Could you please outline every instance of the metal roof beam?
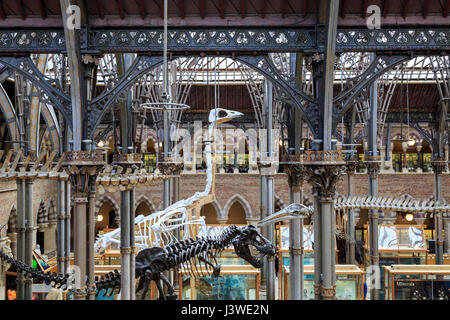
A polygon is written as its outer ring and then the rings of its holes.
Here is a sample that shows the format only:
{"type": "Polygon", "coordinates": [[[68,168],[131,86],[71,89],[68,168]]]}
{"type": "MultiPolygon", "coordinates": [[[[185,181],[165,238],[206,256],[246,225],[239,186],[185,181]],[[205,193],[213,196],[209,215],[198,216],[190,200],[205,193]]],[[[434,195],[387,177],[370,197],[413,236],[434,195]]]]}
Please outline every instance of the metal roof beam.
{"type": "Polygon", "coordinates": [[[20,15],[23,21],[24,19],[25,21],[26,17],[24,11],[23,4],[22,6],[22,1],[20,0],[16,0],[16,3],[18,7],[20,15]]]}

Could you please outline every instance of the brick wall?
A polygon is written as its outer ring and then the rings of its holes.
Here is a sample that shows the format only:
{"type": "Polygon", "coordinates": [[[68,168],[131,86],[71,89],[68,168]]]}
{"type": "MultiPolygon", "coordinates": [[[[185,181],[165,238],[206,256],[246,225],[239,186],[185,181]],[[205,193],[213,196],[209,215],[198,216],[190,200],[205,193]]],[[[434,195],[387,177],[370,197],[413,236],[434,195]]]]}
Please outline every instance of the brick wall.
{"type": "MultiPolygon", "coordinates": [[[[57,182],[52,180],[42,180],[36,179],[33,185],[33,204],[34,224],[37,225],[37,214],[39,206],[41,199],[43,199],[45,203],[47,208],[49,207],[50,199],[53,199],[55,204],[57,203],[57,182]]],[[[2,225],[8,221],[10,212],[13,205],[17,208],[17,186],[15,181],[10,181],[4,182],[3,180],[0,184],[0,225],[2,225]]],[[[4,230],[2,234],[4,234],[4,230]]]]}
{"type": "MultiPolygon", "coordinates": [[[[216,205],[222,213],[223,218],[227,216],[226,208],[230,208],[234,201],[239,201],[247,211],[247,215],[256,219],[259,215],[260,187],[260,176],[253,174],[216,174],[216,193],[217,201],[216,205]]],[[[394,173],[396,174],[380,174],[378,191],[380,195],[400,196],[406,193],[416,198],[427,198],[433,195],[433,183],[434,177],[432,173],[410,174],[394,173]]],[[[7,182],[0,182],[0,225],[4,224],[8,219],[11,207],[16,204],[16,184],[14,180],[7,182]]],[[[51,197],[56,203],[57,185],[56,181],[36,180],[34,187],[34,197],[33,208],[36,224],[38,206],[42,198],[48,206],[51,197]]],[[[162,199],[162,181],[153,185],[139,188],[136,191],[137,204],[144,200],[149,201],[157,210],[161,209],[162,199]]],[[[204,189],[206,174],[193,174],[191,175],[182,175],[181,182],[181,197],[186,198],[204,189]]],[[[289,204],[289,188],[286,174],[277,174],[275,178],[275,193],[282,203],[289,204]]],[[[355,195],[363,195],[368,193],[368,179],[366,174],[354,174],[355,195]]],[[[450,174],[442,174],[443,198],[450,202],[450,174]]],[[[342,180],[338,183],[337,192],[341,194],[347,194],[347,179],[344,175],[342,180]]],[[[107,194],[120,208],[120,192],[107,194]]],[[[311,187],[305,183],[304,193],[306,197],[312,200],[311,187]]],[[[101,204],[103,200],[100,194],[96,199],[101,204]]]]}

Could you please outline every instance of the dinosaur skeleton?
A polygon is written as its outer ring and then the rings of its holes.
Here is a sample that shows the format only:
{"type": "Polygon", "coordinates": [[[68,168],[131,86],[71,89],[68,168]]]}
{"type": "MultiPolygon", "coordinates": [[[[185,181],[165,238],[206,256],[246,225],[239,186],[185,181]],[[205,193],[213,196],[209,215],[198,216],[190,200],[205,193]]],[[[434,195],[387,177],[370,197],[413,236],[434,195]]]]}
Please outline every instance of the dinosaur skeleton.
{"type": "MultiPolygon", "coordinates": [[[[74,279],[71,274],[45,273],[39,269],[34,269],[20,261],[12,258],[12,254],[8,254],[0,250],[0,259],[3,260],[16,270],[18,272],[30,275],[28,276],[39,283],[44,283],[58,289],[77,291],[78,289],[74,287],[74,279]]],[[[104,276],[102,276],[100,280],[96,277],[95,285],[99,294],[102,289],[107,290],[106,294],[110,296],[115,290],[120,290],[120,274],[117,269],[112,272],[110,272],[104,276]]],[[[88,279],[86,279],[86,284],[88,283],[88,279]]]]}
{"type": "Polygon", "coordinates": [[[190,238],[173,243],[164,247],[154,247],[141,250],[136,257],[136,278],[139,278],[139,283],[136,291],[138,292],[143,289],[141,299],[144,299],[148,290],[151,280],[155,281],[159,292],[160,299],[176,299],[173,286],[164,275],[163,272],[179,266],[183,272],[183,270],[195,277],[205,274],[201,266],[203,262],[207,274],[217,278],[220,273],[220,266],[217,262],[216,257],[231,244],[232,244],[237,255],[244,259],[256,268],[262,268],[263,264],[263,259],[265,255],[273,256],[275,253],[275,249],[272,243],[263,237],[254,226],[250,225],[243,227],[239,227],[232,225],[223,230],[220,236],[216,237],[201,237],[194,240],[190,238]],[[250,246],[252,246],[262,255],[257,260],[252,254],[250,246]],[[165,296],[159,280],[162,280],[168,287],[168,295],[165,296]]]}
{"type": "MultiPolygon", "coordinates": [[[[143,289],[141,300],[145,299],[151,280],[155,281],[159,291],[160,299],[176,299],[173,286],[165,276],[163,272],[176,267],[180,267],[182,271],[185,270],[194,277],[204,275],[203,269],[199,268],[203,262],[207,274],[215,277],[219,276],[221,267],[217,262],[216,258],[221,252],[232,244],[237,255],[247,261],[256,268],[261,268],[263,264],[263,259],[266,255],[271,256],[275,255],[275,249],[272,243],[263,237],[254,226],[250,225],[243,227],[232,226],[227,227],[218,237],[201,237],[194,240],[190,238],[172,243],[163,247],[154,247],[141,250],[136,257],[136,277],[139,281],[137,292],[143,289]],[[168,285],[168,296],[164,295],[161,285],[160,279],[168,285]],[[261,254],[259,260],[253,256],[250,247],[251,245],[261,254]]],[[[35,280],[56,288],[67,289],[76,291],[71,284],[70,274],[45,273],[38,269],[34,269],[17,260],[0,250],[0,259],[4,260],[19,272],[27,273],[35,280]]],[[[98,295],[102,289],[105,289],[108,296],[120,288],[120,274],[117,269],[100,278],[96,277],[95,284],[98,295]]]]}
{"type": "MultiPolygon", "coordinates": [[[[150,247],[167,245],[177,240],[171,231],[178,228],[184,239],[195,236],[196,230],[193,226],[204,225],[204,217],[192,217],[192,210],[214,201],[215,197],[214,193],[215,189],[215,162],[212,158],[214,137],[214,132],[217,124],[223,123],[235,118],[242,116],[242,113],[221,108],[217,108],[210,111],[209,118],[208,137],[205,143],[205,154],[207,167],[206,172],[207,179],[204,191],[200,192],[196,192],[193,196],[175,203],[163,210],[152,214],[148,216],[139,215],[135,220],[135,224],[139,229],[139,234],[135,236],[136,246],[144,249],[150,247]]],[[[120,227],[106,234],[99,236],[95,244],[96,251],[111,245],[120,246],[120,227]]]]}
{"type": "MultiPolygon", "coordinates": [[[[366,209],[386,211],[387,210],[399,212],[411,213],[420,212],[433,214],[437,212],[441,212],[445,213],[450,212],[450,205],[439,203],[432,199],[419,200],[411,198],[397,198],[378,196],[379,197],[367,196],[360,196],[346,197],[340,196],[334,200],[334,210],[337,217],[336,222],[335,234],[338,238],[347,240],[353,242],[354,240],[349,238],[346,228],[345,220],[347,216],[347,211],[355,209],[366,209]]],[[[279,211],[263,219],[257,223],[258,228],[281,221],[299,218],[311,218],[311,224],[313,224],[313,219],[314,207],[294,203],[279,211]]]]}

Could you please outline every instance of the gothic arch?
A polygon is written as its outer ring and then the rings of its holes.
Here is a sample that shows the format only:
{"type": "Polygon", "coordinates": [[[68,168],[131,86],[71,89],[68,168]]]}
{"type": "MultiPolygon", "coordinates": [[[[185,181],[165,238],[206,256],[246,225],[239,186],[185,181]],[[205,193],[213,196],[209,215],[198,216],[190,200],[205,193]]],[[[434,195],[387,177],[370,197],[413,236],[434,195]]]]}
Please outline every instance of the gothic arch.
{"type": "Polygon", "coordinates": [[[149,140],[153,140],[155,146],[155,150],[157,148],[158,144],[158,138],[156,132],[151,128],[145,128],[143,132],[143,137],[141,145],[141,152],[148,152],[147,149],[147,145],[149,140]]]}
{"type": "Polygon", "coordinates": [[[138,196],[135,201],[135,205],[134,212],[136,212],[136,210],[139,206],[139,205],[143,203],[146,204],[152,213],[156,212],[157,210],[156,208],[149,198],[143,194],[142,194],[138,196]]]}
{"type": "Polygon", "coordinates": [[[106,194],[104,195],[103,195],[96,201],[95,206],[94,213],[95,211],[95,216],[97,217],[99,211],[102,206],[105,202],[109,202],[113,208],[114,209],[115,217],[120,217],[120,207],[112,197],[106,194]]]}
{"type": "Polygon", "coordinates": [[[251,219],[252,215],[252,213],[251,208],[249,204],[242,196],[238,194],[234,194],[226,203],[223,209],[223,217],[226,219],[230,218],[229,217],[229,211],[232,206],[235,202],[239,202],[243,208],[245,213],[245,215],[247,220],[251,219]]]}
{"type": "Polygon", "coordinates": [[[17,210],[14,204],[11,207],[7,223],[7,230],[6,228],[7,233],[17,233],[17,210]]]}
{"type": "MultiPolygon", "coordinates": [[[[223,213],[219,203],[218,203],[216,199],[216,201],[203,205],[200,211],[200,215],[202,213],[202,209],[209,205],[210,205],[214,208],[216,215],[217,223],[219,223],[219,220],[226,219],[228,218],[224,217],[223,218],[223,213]]],[[[207,217],[206,215],[202,215],[205,216],[205,220],[207,217]]]]}

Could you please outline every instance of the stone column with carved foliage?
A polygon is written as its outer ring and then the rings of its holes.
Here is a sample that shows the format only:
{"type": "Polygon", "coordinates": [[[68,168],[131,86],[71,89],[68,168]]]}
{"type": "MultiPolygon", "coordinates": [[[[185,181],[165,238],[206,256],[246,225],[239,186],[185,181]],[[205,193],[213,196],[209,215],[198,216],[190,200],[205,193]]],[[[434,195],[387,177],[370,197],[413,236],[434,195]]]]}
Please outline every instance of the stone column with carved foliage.
{"type": "Polygon", "coordinates": [[[314,198],[314,254],[315,260],[314,264],[315,278],[314,290],[316,300],[334,300],[336,295],[335,252],[335,229],[336,221],[333,207],[337,184],[344,173],[345,169],[345,163],[342,159],[341,150],[309,150],[304,152],[304,159],[303,161],[307,171],[307,181],[312,185],[314,198]]]}
{"type": "MultiPolygon", "coordinates": [[[[304,262],[303,233],[303,218],[294,219],[289,221],[289,253],[290,257],[289,274],[289,300],[303,300],[303,288],[304,270],[303,266],[304,262]]],[[[290,188],[290,202],[301,204],[303,203],[303,185],[306,180],[306,173],[307,171],[302,161],[302,155],[287,155],[283,160],[287,163],[284,167],[287,174],[290,188]]]]}
{"type": "Polygon", "coordinates": [[[91,300],[95,293],[95,288],[93,285],[93,259],[92,255],[93,249],[93,238],[91,232],[87,233],[87,226],[89,227],[96,222],[93,220],[94,214],[90,212],[93,207],[87,205],[89,200],[93,201],[91,193],[95,192],[96,178],[98,174],[105,164],[104,158],[102,150],[85,150],[81,151],[72,151],[64,153],[64,160],[62,164],[66,169],[71,183],[71,199],[74,204],[73,216],[74,220],[74,265],[79,268],[81,277],[81,287],[74,290],[75,300],[85,300],[88,295],[91,300]],[[85,281],[87,276],[89,276],[89,284],[85,281]]]}

